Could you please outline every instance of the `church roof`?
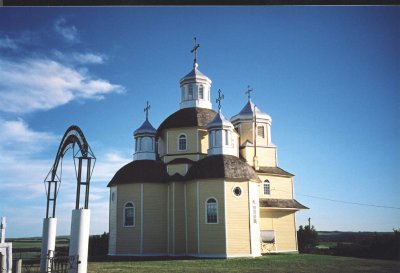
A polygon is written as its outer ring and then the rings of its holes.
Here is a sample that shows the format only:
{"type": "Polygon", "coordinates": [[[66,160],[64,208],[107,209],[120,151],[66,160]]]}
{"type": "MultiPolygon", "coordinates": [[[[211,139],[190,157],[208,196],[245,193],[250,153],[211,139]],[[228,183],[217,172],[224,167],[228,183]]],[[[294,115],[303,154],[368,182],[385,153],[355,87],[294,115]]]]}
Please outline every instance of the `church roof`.
{"type": "Polygon", "coordinates": [[[243,160],[231,155],[211,155],[213,156],[208,156],[194,163],[192,167],[189,170],[186,176],[187,179],[197,179],[220,178],[228,178],[250,180],[261,182],[255,171],[243,160]]]}
{"type": "Polygon", "coordinates": [[[264,173],[276,175],[282,175],[289,176],[293,177],[294,175],[284,170],[279,167],[267,167],[261,166],[260,165],[259,170],[256,171],[259,173],[264,173]]]}
{"type": "Polygon", "coordinates": [[[269,199],[261,199],[260,202],[260,207],[263,208],[269,208],[288,209],[309,209],[309,208],[303,205],[296,200],[294,199],[271,199],[267,198],[269,199]]]}
{"type": "Polygon", "coordinates": [[[157,130],[159,135],[165,129],[173,128],[192,127],[204,127],[215,117],[216,113],[213,109],[201,108],[194,107],[192,108],[184,108],[179,110],[172,114],[163,121],[157,130]]]}
{"type": "Polygon", "coordinates": [[[180,81],[181,85],[184,81],[189,80],[196,79],[200,78],[210,80],[208,77],[198,70],[197,65],[188,73],[188,74],[183,77],[180,81]]]}
{"type": "Polygon", "coordinates": [[[152,134],[156,134],[156,130],[151,124],[148,120],[147,118],[142,125],[136,130],[134,131],[134,135],[141,134],[145,134],[147,133],[152,134]]]}
{"type": "Polygon", "coordinates": [[[212,121],[207,124],[207,128],[209,129],[216,128],[222,128],[231,127],[233,130],[233,126],[231,122],[227,120],[226,119],[220,111],[219,111],[212,121]]]}
{"type": "Polygon", "coordinates": [[[234,122],[235,120],[242,119],[253,119],[254,114],[254,110],[255,110],[256,118],[259,119],[264,119],[271,120],[271,117],[267,114],[263,112],[250,100],[249,100],[239,113],[231,118],[231,121],[234,122]]]}
{"type": "Polygon", "coordinates": [[[168,177],[165,166],[162,161],[158,160],[136,160],[127,164],[117,171],[117,172],[111,180],[108,185],[108,187],[122,184],[126,184],[138,182],[158,182],[158,183],[167,181],[168,177]]]}

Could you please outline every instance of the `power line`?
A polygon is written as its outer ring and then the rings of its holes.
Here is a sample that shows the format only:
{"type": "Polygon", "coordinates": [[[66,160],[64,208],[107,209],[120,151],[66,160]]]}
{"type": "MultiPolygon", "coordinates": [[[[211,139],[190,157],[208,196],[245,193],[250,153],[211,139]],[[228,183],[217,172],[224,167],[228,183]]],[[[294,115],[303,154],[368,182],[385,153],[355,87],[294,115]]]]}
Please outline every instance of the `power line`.
{"type": "Polygon", "coordinates": [[[355,205],[365,206],[381,208],[391,209],[395,209],[400,210],[400,207],[389,206],[377,205],[364,203],[354,202],[349,201],[339,200],[328,198],[316,196],[305,194],[296,194],[298,195],[305,196],[317,199],[325,200],[333,202],[343,203],[355,205]]]}
{"type": "MultiPolygon", "coordinates": [[[[400,210],[400,207],[391,206],[377,205],[372,204],[355,202],[340,200],[323,197],[312,195],[296,193],[296,195],[304,196],[317,199],[330,201],[333,202],[349,204],[356,205],[372,207],[389,209],[393,209],[400,210]]],[[[292,193],[291,192],[282,190],[274,189],[272,190],[280,191],[288,193],[292,193]]]]}

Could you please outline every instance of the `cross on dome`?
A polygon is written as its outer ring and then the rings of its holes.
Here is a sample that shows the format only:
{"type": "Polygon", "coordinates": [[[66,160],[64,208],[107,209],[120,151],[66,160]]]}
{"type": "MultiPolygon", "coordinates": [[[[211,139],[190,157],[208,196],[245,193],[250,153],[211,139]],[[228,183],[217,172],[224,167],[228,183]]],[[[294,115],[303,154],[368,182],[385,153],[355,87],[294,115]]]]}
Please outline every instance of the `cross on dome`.
{"type": "Polygon", "coordinates": [[[201,45],[197,43],[197,39],[198,38],[194,37],[194,46],[192,50],[191,49],[191,53],[194,53],[194,62],[193,67],[196,67],[197,63],[197,50],[200,46],[201,45]]]}
{"type": "Polygon", "coordinates": [[[250,102],[251,96],[251,92],[255,91],[252,89],[254,88],[250,88],[249,84],[247,87],[247,91],[244,93],[248,95],[248,99],[250,102]]]}
{"type": "Polygon", "coordinates": [[[218,109],[220,112],[221,108],[221,102],[223,98],[224,100],[224,95],[220,93],[222,93],[222,92],[219,88],[218,93],[218,98],[216,99],[216,103],[218,103],[218,109]]]}
{"type": "Polygon", "coordinates": [[[147,100],[146,105],[145,109],[144,107],[144,112],[146,112],[146,121],[148,118],[148,112],[150,108],[149,102],[147,100]]]}

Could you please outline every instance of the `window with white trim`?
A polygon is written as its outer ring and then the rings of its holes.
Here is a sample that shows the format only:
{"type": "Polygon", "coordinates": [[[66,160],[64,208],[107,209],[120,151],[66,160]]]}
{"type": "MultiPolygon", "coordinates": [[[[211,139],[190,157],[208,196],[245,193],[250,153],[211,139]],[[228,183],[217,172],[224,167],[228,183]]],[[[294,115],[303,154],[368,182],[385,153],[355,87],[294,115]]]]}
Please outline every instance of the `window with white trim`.
{"type": "Polygon", "coordinates": [[[264,126],[257,126],[257,135],[262,138],[265,138],[265,135],[264,126]]]}
{"type": "Polygon", "coordinates": [[[264,195],[270,195],[270,184],[269,180],[265,180],[263,183],[263,187],[264,195]]]}
{"type": "Polygon", "coordinates": [[[203,85],[200,85],[198,93],[198,98],[200,99],[204,99],[204,90],[203,85]]]}
{"type": "Polygon", "coordinates": [[[193,86],[191,85],[189,85],[188,94],[188,100],[194,99],[193,98],[193,86]]]}
{"type": "Polygon", "coordinates": [[[218,223],[218,207],[217,200],[214,198],[208,198],[206,202],[206,223],[209,224],[214,224],[218,223]]]}
{"type": "Polygon", "coordinates": [[[180,136],[179,134],[178,141],[178,150],[181,151],[185,151],[187,148],[187,140],[186,135],[182,134],[180,136]]]}
{"type": "Polygon", "coordinates": [[[253,208],[253,223],[256,224],[257,222],[257,209],[256,202],[253,200],[252,204],[253,208]]]}
{"type": "Polygon", "coordinates": [[[129,202],[125,204],[124,209],[124,219],[123,223],[124,227],[134,227],[135,225],[135,208],[133,203],[131,202],[129,202]]]}

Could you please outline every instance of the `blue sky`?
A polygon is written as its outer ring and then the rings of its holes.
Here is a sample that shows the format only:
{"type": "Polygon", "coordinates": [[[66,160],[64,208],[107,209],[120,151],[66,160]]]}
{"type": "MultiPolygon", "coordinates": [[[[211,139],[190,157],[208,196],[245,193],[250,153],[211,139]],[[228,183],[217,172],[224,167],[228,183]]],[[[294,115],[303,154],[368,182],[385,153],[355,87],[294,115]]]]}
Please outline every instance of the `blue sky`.
{"type": "MultiPolygon", "coordinates": [[[[297,225],[306,224],[308,216],[318,230],[367,231],[389,231],[400,226],[400,137],[400,7],[272,7],[168,7],[80,8],[0,8],[0,215],[8,218],[8,236],[15,237],[40,235],[45,211],[45,194],[43,182],[52,164],[62,135],[74,123],[82,128],[97,159],[91,188],[90,205],[92,212],[91,234],[108,231],[108,182],[117,170],[132,159],[133,143],[132,133],[144,120],[143,109],[147,100],[151,103],[150,119],[155,128],[180,106],[179,80],[191,70],[193,59],[190,51],[195,35],[201,45],[198,54],[199,69],[212,80],[212,93],[214,109],[217,90],[221,89],[226,96],[221,108],[226,118],[238,113],[248,100],[244,93],[248,84],[255,90],[251,97],[258,107],[272,117],[272,140],[277,145],[279,166],[295,175],[295,198],[312,209],[297,213],[297,225]],[[325,199],[393,207],[398,209],[383,208],[330,201],[325,199]]],[[[58,200],[57,216],[59,220],[58,235],[69,234],[71,211],[74,207],[75,185],[72,156],[69,152],[63,162],[64,174],[58,200]]]]}

